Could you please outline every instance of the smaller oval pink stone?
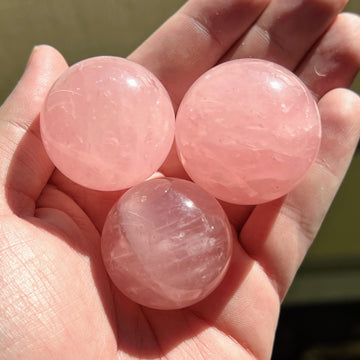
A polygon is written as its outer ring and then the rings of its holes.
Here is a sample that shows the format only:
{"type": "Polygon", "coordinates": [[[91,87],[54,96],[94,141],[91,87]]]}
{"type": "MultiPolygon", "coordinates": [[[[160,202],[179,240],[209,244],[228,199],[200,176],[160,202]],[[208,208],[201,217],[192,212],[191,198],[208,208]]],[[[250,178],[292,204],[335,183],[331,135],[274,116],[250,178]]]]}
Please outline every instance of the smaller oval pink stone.
{"type": "Polygon", "coordinates": [[[158,309],[176,309],[191,305],[201,300],[214,290],[223,278],[228,267],[232,252],[232,231],[226,215],[217,200],[191,181],[163,177],[147,181],[128,190],[113,207],[106,220],[102,234],[102,253],[105,265],[113,282],[125,295],[134,301],[145,306],[158,309]]]}
{"type": "Polygon", "coordinates": [[[224,63],[210,70],[198,79],[189,90],[182,101],[176,117],[176,142],[180,158],[186,171],[193,180],[214,196],[227,202],[241,204],[256,204],[266,202],[284,195],[294,188],[302,179],[317,155],[321,138],[321,125],[317,105],[311,93],[301,81],[290,71],[276,64],[267,61],[255,59],[242,59],[224,63]]]}
{"type": "Polygon", "coordinates": [[[143,181],[149,177],[159,168],[169,152],[174,136],[174,112],[168,93],[157,78],[142,66],[119,57],[103,56],[84,60],[72,66],[57,80],[48,93],[41,115],[41,135],[49,157],[61,172],[75,182],[84,186],[99,190],[117,190],[127,188],[143,181]]]}

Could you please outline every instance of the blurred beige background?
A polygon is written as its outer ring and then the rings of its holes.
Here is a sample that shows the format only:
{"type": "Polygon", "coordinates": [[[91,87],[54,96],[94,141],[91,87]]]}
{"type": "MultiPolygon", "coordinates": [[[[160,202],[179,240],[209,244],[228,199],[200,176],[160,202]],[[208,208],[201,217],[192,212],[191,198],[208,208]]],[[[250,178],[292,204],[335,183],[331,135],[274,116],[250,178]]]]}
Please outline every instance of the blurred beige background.
{"type": "MultiPolygon", "coordinates": [[[[163,22],[183,4],[184,0],[52,0],[0,0],[0,102],[2,102],[16,83],[22,72],[33,45],[44,43],[51,44],[62,52],[70,64],[87,57],[98,55],[111,55],[126,56],[139,45],[163,22]]],[[[288,303],[298,303],[360,299],[360,224],[360,156],[357,154],[342,187],[314,245],[287,298],[288,303]]],[[[350,0],[347,10],[360,13],[360,0],[350,0]]],[[[354,88],[359,94],[360,84],[358,79],[354,88]]]]}
{"type": "Polygon", "coordinates": [[[146,39],[150,34],[185,2],[184,0],[46,0],[0,0],[0,65],[0,102],[6,96],[21,74],[31,50],[34,45],[46,43],[56,47],[65,57],[70,64],[87,57],[99,55],[109,55],[126,56],[146,39]]]}

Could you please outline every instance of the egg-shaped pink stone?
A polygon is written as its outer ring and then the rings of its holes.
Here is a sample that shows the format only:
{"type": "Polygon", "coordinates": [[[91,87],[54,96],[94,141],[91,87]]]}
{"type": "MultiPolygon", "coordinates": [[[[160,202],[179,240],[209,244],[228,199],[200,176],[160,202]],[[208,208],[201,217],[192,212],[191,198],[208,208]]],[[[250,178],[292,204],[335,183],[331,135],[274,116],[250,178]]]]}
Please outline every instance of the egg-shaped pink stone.
{"type": "Polygon", "coordinates": [[[49,157],[61,172],[75,182],[84,186],[99,190],[117,190],[127,188],[143,181],[153,174],[161,165],[168,153],[173,142],[174,130],[174,112],[168,93],[158,79],[150,72],[140,65],[119,57],[103,56],[86,59],[72,66],[60,76],[48,93],[41,115],[41,135],[49,157]]]}
{"type": "Polygon", "coordinates": [[[216,199],[192,182],[173,178],[162,178],[147,181],[128,190],[113,207],[106,220],[102,234],[102,254],[106,268],[113,282],[121,292],[134,301],[145,306],[158,309],[174,309],[186,307],[199,301],[211,293],[223,278],[229,265],[232,251],[232,231],[226,215],[216,199]]]}
{"type": "Polygon", "coordinates": [[[186,171],[193,180],[216,197],[227,202],[241,204],[256,204],[266,202],[284,195],[294,188],[302,179],[318,154],[321,137],[320,117],[316,103],[311,93],[296,75],[288,70],[276,64],[267,61],[255,59],[242,59],[224,63],[208,71],[196,81],[186,94],[179,108],[176,119],[176,142],[180,158],[186,171]]]}

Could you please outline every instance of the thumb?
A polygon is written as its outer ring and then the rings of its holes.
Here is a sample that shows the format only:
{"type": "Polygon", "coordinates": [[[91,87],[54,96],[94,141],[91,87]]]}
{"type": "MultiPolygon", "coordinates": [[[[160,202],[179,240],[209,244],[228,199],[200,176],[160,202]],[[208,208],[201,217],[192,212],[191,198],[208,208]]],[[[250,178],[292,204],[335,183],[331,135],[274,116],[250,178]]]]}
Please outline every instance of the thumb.
{"type": "Polygon", "coordinates": [[[46,154],[41,141],[39,125],[39,116],[43,102],[50,87],[57,78],[67,67],[66,62],[60,53],[50,46],[42,45],[34,48],[28,61],[25,71],[17,85],[0,109],[0,214],[14,212],[20,215],[31,215],[34,210],[36,200],[51,174],[53,170],[53,166],[46,154]]]}

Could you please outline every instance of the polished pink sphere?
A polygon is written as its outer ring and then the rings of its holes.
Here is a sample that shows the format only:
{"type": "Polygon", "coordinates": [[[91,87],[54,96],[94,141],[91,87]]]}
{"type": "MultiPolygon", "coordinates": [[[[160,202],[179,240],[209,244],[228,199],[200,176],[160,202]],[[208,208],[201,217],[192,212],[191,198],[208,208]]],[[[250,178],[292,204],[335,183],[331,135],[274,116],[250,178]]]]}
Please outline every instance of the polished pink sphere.
{"type": "Polygon", "coordinates": [[[197,80],[186,94],[179,108],[176,119],[176,142],[180,159],[189,176],[211,194],[220,199],[231,203],[242,204],[256,204],[266,202],[284,195],[294,188],[302,179],[318,154],[321,137],[321,128],[319,112],[313,96],[303,83],[290,71],[276,64],[267,61],[254,59],[242,59],[224,63],[210,70],[197,80]]]}
{"type": "Polygon", "coordinates": [[[193,182],[170,178],[161,178],[147,181],[128,190],[113,207],[108,216],[102,234],[102,254],[106,268],[113,282],[121,292],[134,301],[145,306],[158,309],[174,309],[186,307],[201,300],[214,290],[223,278],[229,265],[232,252],[232,231],[226,215],[219,202],[193,182]]]}
{"type": "Polygon", "coordinates": [[[152,175],[162,164],[172,145],[174,133],[174,112],[168,93],[157,78],[142,66],[119,57],[104,56],[87,59],[72,66],[57,80],[48,93],[41,115],[41,135],[49,157],[60,171],[76,183],[96,190],[117,190],[127,188],[143,181],[152,175]]]}

